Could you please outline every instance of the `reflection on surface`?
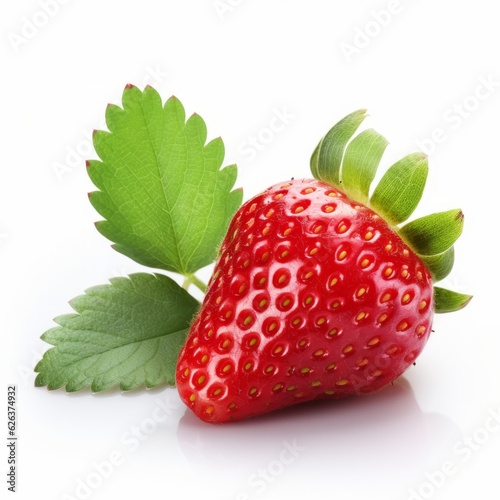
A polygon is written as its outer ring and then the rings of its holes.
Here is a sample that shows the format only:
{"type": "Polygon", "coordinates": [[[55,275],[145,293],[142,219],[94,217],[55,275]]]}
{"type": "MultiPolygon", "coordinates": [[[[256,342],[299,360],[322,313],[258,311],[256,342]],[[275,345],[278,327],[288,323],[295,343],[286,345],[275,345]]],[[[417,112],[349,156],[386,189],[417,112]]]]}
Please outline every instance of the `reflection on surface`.
{"type": "Polygon", "coordinates": [[[241,498],[266,497],[275,493],[286,484],[288,488],[301,488],[304,478],[315,483],[315,488],[341,486],[343,492],[347,483],[351,483],[352,499],[371,491],[370,498],[379,498],[370,488],[377,488],[381,498],[388,499],[391,492],[401,491],[401,485],[411,484],[424,468],[434,460],[430,453],[449,445],[449,437],[453,424],[445,417],[423,413],[416,400],[410,385],[403,377],[395,383],[375,395],[331,401],[327,400],[300,405],[250,420],[216,426],[201,422],[188,409],[180,421],[177,433],[180,448],[196,475],[204,474],[216,484],[222,473],[226,481],[230,478],[234,483],[235,498],[242,492],[241,498]],[[441,448],[438,439],[444,440],[441,448]]]}

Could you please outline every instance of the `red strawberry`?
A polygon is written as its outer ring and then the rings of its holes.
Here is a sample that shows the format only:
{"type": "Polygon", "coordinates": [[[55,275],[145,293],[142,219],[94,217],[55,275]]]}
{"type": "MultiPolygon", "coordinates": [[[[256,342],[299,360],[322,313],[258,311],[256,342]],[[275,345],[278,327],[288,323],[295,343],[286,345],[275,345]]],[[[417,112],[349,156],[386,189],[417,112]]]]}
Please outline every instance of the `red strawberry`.
{"type": "Polygon", "coordinates": [[[389,384],[406,370],[420,354],[430,334],[435,303],[431,273],[419,256],[382,217],[365,205],[351,199],[330,184],[316,180],[296,180],[275,185],[243,205],[234,217],[220,251],[206,296],[179,357],[176,380],[181,398],[202,420],[216,423],[250,417],[309,400],[371,393],[389,384]]]}

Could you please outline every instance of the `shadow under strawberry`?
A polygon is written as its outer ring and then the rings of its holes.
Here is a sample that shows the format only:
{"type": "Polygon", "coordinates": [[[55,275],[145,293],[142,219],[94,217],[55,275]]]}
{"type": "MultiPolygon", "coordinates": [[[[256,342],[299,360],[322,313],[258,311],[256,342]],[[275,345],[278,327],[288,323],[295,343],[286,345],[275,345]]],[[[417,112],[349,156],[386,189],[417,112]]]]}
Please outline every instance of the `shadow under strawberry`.
{"type": "Polygon", "coordinates": [[[224,483],[224,492],[231,492],[227,498],[238,498],[239,492],[243,492],[241,498],[257,496],[261,499],[265,489],[274,494],[280,490],[280,483],[288,488],[294,484],[297,491],[305,491],[304,478],[315,483],[314,489],[323,488],[351,491],[354,499],[367,494],[372,499],[387,499],[401,491],[401,485],[412,485],[434,461],[433,453],[449,443],[444,430],[457,427],[446,417],[423,412],[420,408],[408,381],[401,377],[393,384],[373,395],[335,400],[323,400],[295,406],[255,418],[227,425],[207,426],[188,410],[180,421],[177,432],[179,446],[192,468],[195,477],[200,477],[218,492],[224,483]]]}

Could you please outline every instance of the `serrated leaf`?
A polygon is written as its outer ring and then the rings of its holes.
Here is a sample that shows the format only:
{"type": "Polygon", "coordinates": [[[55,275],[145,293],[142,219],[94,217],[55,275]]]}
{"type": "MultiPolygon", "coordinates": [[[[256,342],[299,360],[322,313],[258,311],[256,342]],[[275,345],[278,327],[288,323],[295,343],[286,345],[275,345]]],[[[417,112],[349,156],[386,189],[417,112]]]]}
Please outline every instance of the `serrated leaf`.
{"type": "Polygon", "coordinates": [[[459,310],[465,307],[469,303],[472,298],[472,295],[463,294],[438,287],[434,287],[434,308],[436,313],[441,313],[454,312],[459,310]]]}
{"type": "Polygon", "coordinates": [[[345,117],[332,127],[320,142],[313,153],[311,160],[311,172],[315,178],[331,184],[340,188],[340,170],[345,147],[359,126],[367,115],[366,110],[362,109],[354,112],[345,117]]]}
{"type": "Polygon", "coordinates": [[[368,198],[370,186],[376,174],[379,163],[389,142],[381,135],[373,129],[369,129],[362,132],[354,138],[347,146],[342,163],[341,172],[341,176],[342,188],[348,196],[364,204],[368,203],[368,198]]]}
{"type": "Polygon", "coordinates": [[[436,255],[419,256],[426,266],[431,274],[434,282],[438,282],[448,276],[452,269],[454,264],[454,247],[452,246],[446,251],[440,254],[436,255]]]}
{"type": "Polygon", "coordinates": [[[216,257],[217,248],[224,236],[231,218],[241,203],[242,191],[232,190],[238,173],[234,164],[220,170],[224,156],[224,146],[220,137],[206,144],[207,132],[205,124],[201,117],[195,114],[185,121],[185,111],[179,100],[172,96],[163,107],[160,95],[149,86],[142,93],[137,87],[127,86],[123,94],[123,108],[112,105],[107,107],[106,120],[110,132],[98,131],[94,134],[94,146],[101,160],[89,162],[88,174],[99,191],[90,194],[90,202],[105,220],[98,223],[97,228],[106,237],[115,243],[114,248],[143,265],[177,272],[187,275],[211,263],[216,257]]]}
{"type": "Polygon", "coordinates": [[[449,211],[441,212],[422,217],[408,223],[399,230],[400,236],[413,248],[415,252],[421,255],[436,255],[445,251],[453,245],[462,232],[464,215],[460,209],[455,209],[449,211]]]}
{"type": "Polygon", "coordinates": [[[428,159],[423,153],[417,152],[408,155],[395,163],[388,169],[376,187],[370,200],[370,205],[382,216],[393,225],[396,225],[407,220],[414,211],[421,199],[425,186],[428,170],[428,159]]]}
{"type": "Polygon", "coordinates": [[[68,392],[78,391],[90,386],[95,393],[119,385],[121,390],[131,390],[143,384],[148,388],[164,383],[173,385],[175,380],[175,370],[178,354],[185,340],[191,321],[199,306],[198,302],[175,282],[166,276],[138,273],[125,278],[112,278],[109,285],[98,286],[86,290],[85,294],[72,300],[71,305],[78,314],[67,314],[54,319],[59,326],[52,328],[43,335],[41,339],[54,346],[47,351],[34,370],[39,373],[35,382],[35,386],[47,386],[50,390],[65,387],[68,392]]]}

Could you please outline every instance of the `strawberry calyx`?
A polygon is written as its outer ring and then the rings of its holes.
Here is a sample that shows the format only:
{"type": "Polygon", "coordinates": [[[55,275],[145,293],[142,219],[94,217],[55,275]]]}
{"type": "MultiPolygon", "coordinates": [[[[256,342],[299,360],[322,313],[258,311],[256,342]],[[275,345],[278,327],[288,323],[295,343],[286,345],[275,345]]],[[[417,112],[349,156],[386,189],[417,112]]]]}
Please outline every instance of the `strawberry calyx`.
{"type": "MultiPolygon", "coordinates": [[[[389,167],[373,190],[370,189],[388,142],[385,138],[373,129],[365,130],[355,136],[356,131],[367,116],[366,109],[360,109],[348,115],[334,125],[320,141],[313,152],[310,163],[313,176],[317,179],[330,184],[343,192],[352,199],[369,207],[384,219],[426,265],[435,283],[445,278],[451,272],[454,262],[454,244],[462,233],[464,216],[460,209],[456,209],[435,213],[406,222],[418,206],[423,194],[428,174],[428,157],[420,152],[411,153],[389,167]]],[[[472,296],[434,286],[435,313],[453,312],[463,308],[470,302],[472,296]]]]}

